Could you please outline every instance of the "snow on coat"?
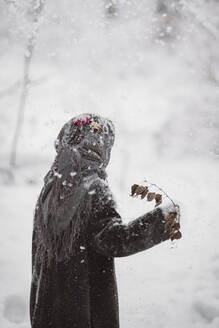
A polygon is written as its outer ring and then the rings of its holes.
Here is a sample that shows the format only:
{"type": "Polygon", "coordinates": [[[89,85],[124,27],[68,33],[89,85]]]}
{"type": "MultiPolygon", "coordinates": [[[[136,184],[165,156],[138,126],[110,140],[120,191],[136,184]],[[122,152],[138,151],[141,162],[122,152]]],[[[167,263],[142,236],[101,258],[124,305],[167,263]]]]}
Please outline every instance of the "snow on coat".
{"type": "Polygon", "coordinates": [[[116,206],[106,180],[105,169],[109,161],[110,153],[114,140],[114,130],[112,122],[99,116],[91,114],[85,114],[69,121],[62,129],[55,143],[57,155],[51,168],[44,180],[44,185],[37,202],[34,219],[32,247],[32,277],[30,301],[31,328],[119,328],[118,298],[114,265],[114,257],[128,256],[152,247],[167,239],[164,230],[164,216],[161,209],[159,208],[132,221],[128,224],[124,224],[120,216],[116,210],[116,206]]]}

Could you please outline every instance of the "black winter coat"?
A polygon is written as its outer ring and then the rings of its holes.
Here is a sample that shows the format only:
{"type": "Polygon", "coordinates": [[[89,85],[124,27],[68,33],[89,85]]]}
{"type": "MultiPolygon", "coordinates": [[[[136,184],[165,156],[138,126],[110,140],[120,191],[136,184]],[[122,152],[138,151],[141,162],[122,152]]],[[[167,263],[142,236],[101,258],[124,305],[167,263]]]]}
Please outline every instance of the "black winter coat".
{"type": "Polygon", "coordinates": [[[53,261],[48,265],[45,263],[35,263],[37,231],[34,229],[33,234],[32,255],[33,275],[31,287],[30,304],[30,313],[32,328],[119,328],[118,299],[114,263],[114,257],[119,257],[128,256],[152,247],[157,244],[166,239],[164,235],[164,218],[160,207],[132,221],[128,224],[124,224],[112,203],[105,203],[104,206],[98,206],[99,192],[97,187],[94,197],[93,206],[86,232],[80,236],[80,242],[77,252],[66,262],[57,262],[53,261]]]}

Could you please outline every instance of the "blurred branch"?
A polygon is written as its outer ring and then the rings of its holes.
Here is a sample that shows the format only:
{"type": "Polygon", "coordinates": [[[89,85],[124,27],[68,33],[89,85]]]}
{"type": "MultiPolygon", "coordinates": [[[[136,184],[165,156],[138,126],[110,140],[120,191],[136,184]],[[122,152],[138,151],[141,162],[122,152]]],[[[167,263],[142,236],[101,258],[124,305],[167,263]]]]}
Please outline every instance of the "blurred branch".
{"type": "MultiPolygon", "coordinates": [[[[23,81],[22,80],[18,80],[9,87],[5,89],[0,91],[0,98],[2,98],[8,95],[9,95],[14,92],[23,85],[23,81]]],[[[34,80],[30,81],[30,87],[33,87],[39,85],[44,82],[47,81],[48,77],[41,77],[41,78],[34,80]]]]}
{"type": "Polygon", "coordinates": [[[16,125],[12,143],[10,158],[10,165],[16,165],[16,158],[17,148],[18,142],[22,127],[24,119],[24,111],[29,90],[30,83],[30,79],[29,75],[30,71],[30,67],[33,55],[36,40],[39,27],[39,19],[45,3],[45,0],[32,0],[31,5],[29,13],[32,19],[32,30],[27,40],[26,50],[24,60],[24,68],[22,86],[21,94],[19,103],[18,108],[18,113],[16,125]]]}
{"type": "Polygon", "coordinates": [[[117,15],[117,7],[115,2],[117,1],[113,0],[105,0],[105,7],[107,14],[109,17],[113,17],[117,15]]]}
{"type": "Polygon", "coordinates": [[[14,5],[12,6],[16,7],[16,0],[4,0],[4,2],[8,5],[14,5]]]}
{"type": "Polygon", "coordinates": [[[184,9],[186,9],[188,13],[190,13],[193,18],[198,22],[200,27],[201,27],[211,35],[214,39],[218,39],[218,31],[216,27],[209,22],[211,21],[207,18],[209,17],[201,17],[201,13],[203,12],[203,10],[200,14],[200,10],[197,15],[197,7],[192,4],[192,2],[188,2],[187,0],[182,0],[181,3],[183,5],[184,9]]]}
{"type": "Polygon", "coordinates": [[[8,168],[6,168],[0,167],[0,184],[6,185],[10,184],[14,182],[14,176],[12,171],[8,168]]]}
{"type": "Polygon", "coordinates": [[[170,41],[176,38],[179,29],[180,19],[181,8],[179,0],[167,1],[169,0],[157,0],[156,10],[158,14],[158,26],[156,32],[156,37],[160,40],[170,41]]]}

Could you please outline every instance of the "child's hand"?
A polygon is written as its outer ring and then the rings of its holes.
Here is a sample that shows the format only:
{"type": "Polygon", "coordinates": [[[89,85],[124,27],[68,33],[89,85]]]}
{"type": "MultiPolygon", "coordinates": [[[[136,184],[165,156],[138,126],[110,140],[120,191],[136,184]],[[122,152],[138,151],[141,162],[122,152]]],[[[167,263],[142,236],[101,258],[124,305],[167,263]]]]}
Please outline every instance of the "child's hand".
{"type": "MultiPolygon", "coordinates": [[[[145,199],[148,201],[155,201],[155,206],[161,210],[162,214],[160,217],[160,223],[157,227],[155,232],[159,237],[164,241],[169,239],[173,240],[182,238],[182,235],[180,231],[179,232],[180,226],[179,220],[180,216],[180,210],[179,206],[175,204],[172,200],[166,193],[166,192],[155,184],[149,184],[149,186],[140,185],[136,184],[132,185],[131,190],[131,196],[136,197],[141,196],[141,199],[145,199]],[[150,186],[151,187],[159,189],[159,193],[149,191],[150,186]]],[[[148,182],[146,179],[145,182],[148,182]]]]}

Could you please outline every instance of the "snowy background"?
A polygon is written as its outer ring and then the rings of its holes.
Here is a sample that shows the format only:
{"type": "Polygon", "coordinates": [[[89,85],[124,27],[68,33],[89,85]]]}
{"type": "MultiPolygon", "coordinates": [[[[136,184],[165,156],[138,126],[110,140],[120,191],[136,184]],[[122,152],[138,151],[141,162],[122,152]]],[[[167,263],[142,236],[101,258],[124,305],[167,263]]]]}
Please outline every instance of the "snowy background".
{"type": "Polygon", "coordinates": [[[118,210],[126,221],[151,209],[147,202],[130,198],[130,185],[146,178],[162,187],[181,207],[181,219],[183,239],[174,244],[168,242],[133,256],[116,260],[120,302],[121,328],[219,328],[219,221],[218,200],[219,180],[218,167],[219,145],[219,2],[215,0],[91,0],[78,1],[74,0],[0,0],[0,211],[0,328],[30,328],[28,313],[28,303],[31,273],[30,263],[32,222],[35,203],[43,182],[43,177],[49,168],[55,154],[53,143],[62,125],[73,116],[85,112],[98,113],[113,120],[116,127],[116,140],[108,170],[110,185],[118,204],[118,210]]]}

